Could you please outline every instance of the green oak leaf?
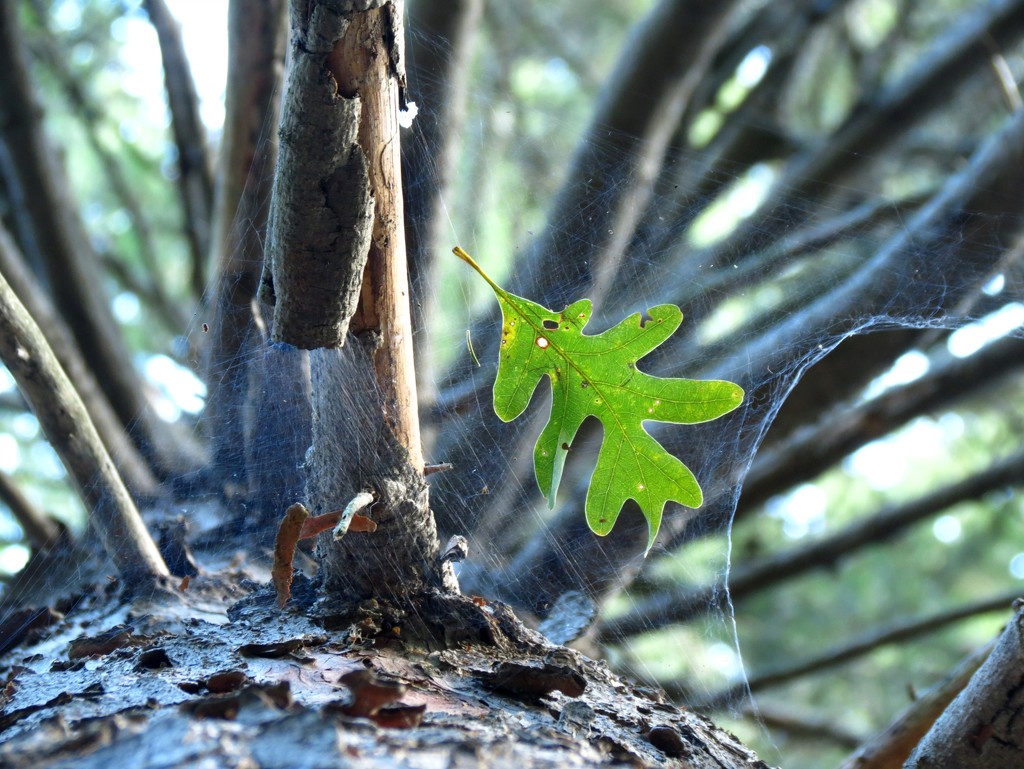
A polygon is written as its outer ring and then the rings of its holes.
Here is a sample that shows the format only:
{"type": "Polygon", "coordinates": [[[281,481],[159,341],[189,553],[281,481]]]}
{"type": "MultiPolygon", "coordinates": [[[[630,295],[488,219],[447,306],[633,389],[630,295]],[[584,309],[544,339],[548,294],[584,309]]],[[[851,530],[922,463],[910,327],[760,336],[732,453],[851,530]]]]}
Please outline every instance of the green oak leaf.
{"type": "Polygon", "coordinates": [[[494,411],[505,422],[513,420],[523,412],[544,375],[551,380],[553,402],[549,419],[539,437],[534,450],[535,473],[541,492],[552,507],[570,446],[582,422],[590,415],[599,418],[605,431],[584,507],[588,526],[601,537],[610,533],[626,499],[636,500],[649,525],[648,553],[660,527],[664,506],[669,499],[695,509],[703,503],[702,491],[691,471],[644,430],[644,421],[693,424],[712,420],[737,408],[745,392],[734,382],[655,377],[637,369],[637,362],[667,340],[683,321],[679,307],[663,304],[649,309],[645,317],[637,312],[603,333],[593,336],[582,333],[592,314],[592,301],[582,298],[558,313],[500,288],[465,251],[456,246],[454,253],[479,273],[495,292],[503,317],[498,370],[493,389],[494,411]]]}

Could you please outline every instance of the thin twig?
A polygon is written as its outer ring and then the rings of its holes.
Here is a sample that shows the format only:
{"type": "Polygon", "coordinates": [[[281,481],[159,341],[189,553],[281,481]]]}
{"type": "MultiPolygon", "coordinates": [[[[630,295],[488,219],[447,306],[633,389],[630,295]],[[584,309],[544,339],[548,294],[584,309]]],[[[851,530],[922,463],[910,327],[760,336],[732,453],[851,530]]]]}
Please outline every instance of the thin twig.
{"type": "Polygon", "coordinates": [[[21,527],[33,549],[42,550],[57,542],[61,534],[61,526],[29,500],[8,474],[0,471],[0,501],[7,505],[15,519],[21,527]]]}
{"type": "Polygon", "coordinates": [[[210,224],[213,208],[213,184],[211,166],[207,151],[205,130],[200,117],[198,95],[185,52],[180,27],[163,0],[145,0],[144,6],[158,35],[164,72],[166,90],[172,119],[172,128],[178,151],[179,187],[185,218],[185,230],[190,247],[192,262],[191,286],[196,297],[201,297],[205,289],[205,267],[210,241],[210,224]]]}

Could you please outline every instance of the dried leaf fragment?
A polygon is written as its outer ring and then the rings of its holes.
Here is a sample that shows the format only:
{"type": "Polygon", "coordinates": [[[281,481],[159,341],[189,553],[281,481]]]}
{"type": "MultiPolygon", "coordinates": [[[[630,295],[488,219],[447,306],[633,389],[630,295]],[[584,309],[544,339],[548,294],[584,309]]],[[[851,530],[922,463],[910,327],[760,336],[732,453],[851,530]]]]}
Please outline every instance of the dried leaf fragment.
{"type": "Polygon", "coordinates": [[[93,657],[104,656],[131,643],[133,631],[131,628],[121,625],[95,636],[82,636],[70,642],[68,656],[72,660],[93,657]]]}
{"type": "Polygon", "coordinates": [[[308,510],[300,503],[295,503],[288,508],[279,526],[275,541],[274,558],[272,569],[272,578],[276,593],[278,606],[283,608],[289,599],[292,581],[292,566],[296,545],[299,539],[304,523],[309,516],[308,510]]]}
{"type": "Polygon", "coordinates": [[[347,716],[368,718],[382,728],[410,728],[420,725],[426,708],[426,704],[414,705],[391,704],[398,701],[406,692],[408,688],[404,683],[383,680],[369,670],[354,670],[340,677],[339,681],[347,686],[352,692],[352,701],[346,704],[336,705],[330,708],[347,716]]]}
{"type": "Polygon", "coordinates": [[[482,682],[494,690],[518,696],[539,697],[558,690],[569,697],[580,697],[587,687],[586,679],[578,672],[567,666],[548,663],[537,665],[508,661],[503,661],[492,670],[478,675],[482,682]]]}

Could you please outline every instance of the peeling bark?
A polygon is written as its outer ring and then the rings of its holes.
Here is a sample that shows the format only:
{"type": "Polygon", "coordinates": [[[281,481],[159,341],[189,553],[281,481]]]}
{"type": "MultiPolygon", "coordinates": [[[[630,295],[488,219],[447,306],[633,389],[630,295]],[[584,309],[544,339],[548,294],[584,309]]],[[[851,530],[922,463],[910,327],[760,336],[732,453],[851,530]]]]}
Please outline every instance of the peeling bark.
{"type": "Polygon", "coordinates": [[[350,23],[346,16],[326,3],[314,3],[307,13],[297,12],[293,3],[292,70],[289,75],[279,134],[280,146],[267,243],[262,298],[274,307],[271,339],[306,349],[341,346],[359,298],[373,223],[368,161],[357,141],[362,97],[338,82],[328,57],[350,23]]]}
{"type": "Polygon", "coordinates": [[[336,543],[325,533],[319,543],[326,592],[341,601],[412,596],[427,589],[457,590],[451,563],[442,562],[423,475],[416,402],[405,247],[397,116],[404,97],[400,4],[363,2],[358,10],[345,3],[292,3],[293,64],[284,106],[281,153],[268,238],[264,296],[274,302],[273,340],[311,349],[312,445],[305,462],[307,507],[316,516],[344,507],[360,492],[372,492],[377,501],[367,514],[377,525],[376,532],[336,543]]]}

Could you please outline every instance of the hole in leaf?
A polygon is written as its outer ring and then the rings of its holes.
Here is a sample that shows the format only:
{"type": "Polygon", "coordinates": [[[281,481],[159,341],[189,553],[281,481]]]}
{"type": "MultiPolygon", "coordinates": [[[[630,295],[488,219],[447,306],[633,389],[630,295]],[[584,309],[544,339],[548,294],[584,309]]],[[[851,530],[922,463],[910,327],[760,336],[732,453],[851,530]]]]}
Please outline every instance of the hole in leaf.
{"type": "Polygon", "coordinates": [[[640,319],[640,327],[644,328],[648,322],[652,320],[652,316],[646,311],[642,311],[640,319]]]}
{"type": "Polygon", "coordinates": [[[544,319],[542,323],[543,327],[548,330],[555,330],[559,327],[557,321],[552,320],[548,319],[544,319]]]}

